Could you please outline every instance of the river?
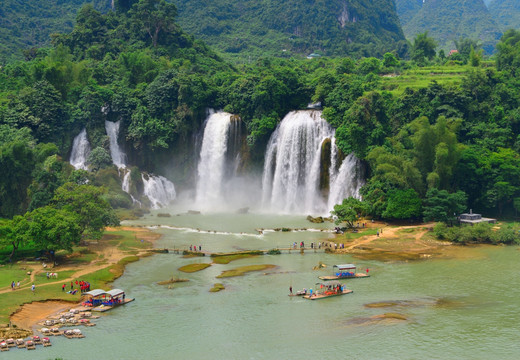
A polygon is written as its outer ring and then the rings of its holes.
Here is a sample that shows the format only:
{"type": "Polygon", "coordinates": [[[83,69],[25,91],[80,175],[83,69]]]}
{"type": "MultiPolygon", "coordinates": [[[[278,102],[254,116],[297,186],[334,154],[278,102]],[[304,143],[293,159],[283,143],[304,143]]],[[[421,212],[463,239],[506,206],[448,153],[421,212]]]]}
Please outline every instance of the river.
{"type": "MultiPolygon", "coordinates": [[[[68,340],[60,337],[52,338],[53,346],[32,352],[30,358],[48,359],[58,357],[66,359],[291,359],[304,358],[331,359],[515,359],[520,358],[518,335],[520,331],[520,267],[518,247],[486,247],[460,248],[467,256],[450,259],[434,259],[412,262],[387,262],[359,260],[349,255],[336,255],[307,251],[302,256],[298,251],[239,260],[226,265],[214,265],[198,273],[185,274],[176,270],[181,266],[196,262],[211,262],[210,258],[185,258],[175,254],[158,254],[129,265],[123,276],[114,283],[114,288],[121,288],[137,300],[107,313],[97,320],[97,327],[81,328],[87,337],[80,340],[68,340]],[[371,278],[343,281],[354,294],[316,301],[287,296],[289,285],[297,289],[314,287],[319,275],[331,273],[332,264],[351,263],[358,264],[358,270],[370,269],[371,278]],[[233,278],[215,279],[222,271],[250,264],[274,264],[276,269],[233,278]],[[155,284],[172,276],[187,278],[189,282],[175,285],[173,289],[155,284]],[[404,316],[406,320],[378,320],[371,318],[385,313],[396,313],[404,316]],[[365,304],[388,301],[401,302],[397,306],[381,308],[367,308],[365,304]],[[226,290],[210,294],[209,289],[217,282],[224,283],[226,290]],[[321,261],[329,267],[323,270],[311,270],[321,261]]],[[[157,210],[140,220],[125,222],[125,225],[168,226],[154,229],[163,235],[156,247],[179,248],[201,245],[203,250],[212,252],[286,247],[295,242],[318,242],[334,236],[326,232],[314,231],[257,233],[257,228],[332,228],[332,224],[311,224],[300,216],[214,214],[210,215],[176,215],[178,209],[171,209],[172,217],[157,217],[157,210]]],[[[10,359],[27,359],[28,351],[14,350],[6,354],[10,359]]]]}

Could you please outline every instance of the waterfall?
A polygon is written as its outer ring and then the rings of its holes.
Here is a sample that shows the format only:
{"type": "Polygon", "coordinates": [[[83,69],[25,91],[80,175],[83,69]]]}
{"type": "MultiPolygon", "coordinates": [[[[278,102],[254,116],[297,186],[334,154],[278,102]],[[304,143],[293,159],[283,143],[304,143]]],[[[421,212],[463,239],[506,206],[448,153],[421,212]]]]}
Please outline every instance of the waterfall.
{"type": "Polygon", "coordinates": [[[334,136],[336,131],[321,117],[321,111],[316,110],[290,111],[278,126],[270,138],[265,156],[264,171],[262,181],[262,206],[269,211],[284,213],[326,213],[332,208],[329,203],[346,194],[355,196],[359,196],[360,181],[352,183],[352,175],[356,173],[353,169],[359,165],[357,160],[352,154],[347,157],[338,170],[339,158],[334,136]],[[322,189],[327,189],[330,196],[323,194],[322,189]]]}
{"type": "Polygon", "coordinates": [[[144,195],[147,196],[151,203],[152,208],[156,209],[167,206],[176,198],[176,194],[174,184],[163,176],[158,176],[143,174],[142,179],[144,187],[144,195]]]}
{"type": "Polygon", "coordinates": [[[198,167],[198,172],[196,188],[196,202],[201,206],[218,206],[225,197],[224,184],[224,179],[231,179],[236,173],[239,161],[240,131],[240,119],[231,114],[223,112],[210,112],[205,125],[198,167]]]}
{"type": "Polygon", "coordinates": [[[120,125],[120,120],[116,122],[105,121],[105,129],[110,141],[110,151],[113,163],[119,168],[126,168],[126,155],[119,146],[118,141],[120,125]]]}
{"type": "Polygon", "coordinates": [[[320,161],[321,149],[324,140],[334,135],[334,130],[321,116],[321,111],[312,110],[310,111],[293,111],[286,115],[271,137],[266,152],[262,184],[263,192],[263,204],[272,211],[283,212],[314,212],[325,207],[324,201],[319,194],[320,161]]]}
{"type": "Polygon", "coordinates": [[[90,145],[88,141],[86,129],[85,127],[78,135],[74,138],[72,148],[70,159],[70,164],[74,166],[77,169],[89,170],[88,169],[86,162],[91,149],[90,150],[90,145]]]}
{"type": "Polygon", "coordinates": [[[334,205],[342,203],[343,199],[350,197],[361,199],[360,192],[360,188],[364,185],[359,158],[358,160],[352,152],[343,161],[337,173],[331,179],[330,191],[329,195],[328,204],[329,211],[333,209],[334,205]]]}

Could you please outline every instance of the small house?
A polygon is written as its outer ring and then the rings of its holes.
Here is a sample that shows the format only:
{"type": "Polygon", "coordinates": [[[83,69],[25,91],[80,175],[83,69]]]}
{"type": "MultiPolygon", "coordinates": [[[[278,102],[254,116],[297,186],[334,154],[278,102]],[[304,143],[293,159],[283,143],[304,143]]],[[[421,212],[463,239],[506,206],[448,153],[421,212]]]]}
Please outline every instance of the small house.
{"type": "Polygon", "coordinates": [[[481,214],[477,214],[472,212],[471,208],[469,213],[460,214],[459,218],[459,222],[465,224],[469,224],[471,225],[483,222],[492,223],[496,223],[496,219],[488,218],[483,218],[481,214]]]}

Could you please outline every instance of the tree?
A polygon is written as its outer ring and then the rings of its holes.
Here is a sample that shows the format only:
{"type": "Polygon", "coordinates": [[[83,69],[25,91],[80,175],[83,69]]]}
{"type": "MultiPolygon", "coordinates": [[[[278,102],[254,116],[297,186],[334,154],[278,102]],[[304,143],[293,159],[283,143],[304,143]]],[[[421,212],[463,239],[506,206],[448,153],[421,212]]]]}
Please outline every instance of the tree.
{"type": "Polygon", "coordinates": [[[426,33],[418,34],[414,41],[412,47],[411,56],[413,60],[420,64],[424,64],[425,59],[431,60],[435,57],[436,53],[435,49],[436,49],[437,45],[436,41],[432,38],[428,36],[428,31],[424,32],[426,33]]]}
{"type": "Polygon", "coordinates": [[[16,252],[20,246],[28,241],[28,223],[24,217],[17,215],[12,219],[0,224],[0,243],[6,245],[12,245],[12,251],[9,257],[9,261],[11,262],[16,252]]]}
{"type": "Polygon", "coordinates": [[[105,188],[101,188],[90,185],[80,185],[69,182],[57,189],[53,202],[57,208],[77,215],[77,221],[80,228],[80,233],[95,239],[101,238],[105,227],[111,225],[119,225],[119,221],[112,208],[108,202],[104,198],[107,192],[105,188]]]}
{"type": "Polygon", "coordinates": [[[100,169],[105,168],[112,165],[112,161],[111,157],[105,149],[101,147],[97,147],[91,151],[87,159],[87,163],[90,169],[94,171],[98,171],[100,169]]]}
{"type": "Polygon", "coordinates": [[[497,68],[500,70],[506,70],[510,72],[514,75],[516,74],[518,69],[520,66],[520,30],[511,29],[506,31],[502,37],[497,45],[497,56],[496,54],[497,68]]]}
{"type": "Polygon", "coordinates": [[[52,262],[55,263],[55,255],[57,251],[62,250],[72,251],[72,247],[80,242],[82,233],[80,223],[80,218],[77,213],[62,209],[57,209],[51,206],[45,206],[25,214],[25,218],[28,223],[27,231],[27,235],[33,241],[37,248],[48,253],[52,262]]]}
{"type": "Polygon", "coordinates": [[[388,201],[387,206],[382,215],[384,218],[391,219],[408,219],[420,217],[422,208],[421,205],[421,200],[416,192],[412,189],[408,189],[406,190],[393,190],[388,193],[388,201]]]}
{"type": "Polygon", "coordinates": [[[473,51],[478,51],[481,47],[481,45],[478,40],[474,40],[469,38],[462,38],[462,37],[458,40],[454,40],[455,46],[458,52],[461,56],[463,58],[464,62],[468,61],[470,57],[470,53],[473,51]]]}
{"type": "Polygon", "coordinates": [[[153,47],[157,47],[159,36],[162,32],[173,32],[177,27],[173,20],[177,15],[177,8],[172,4],[168,3],[164,0],[139,0],[139,2],[133,5],[130,11],[131,16],[137,21],[142,28],[148,35],[152,41],[153,47]]]}
{"type": "Polygon", "coordinates": [[[395,67],[399,65],[399,61],[394,54],[390,53],[386,53],[384,54],[383,63],[384,67],[388,68],[393,67],[395,67]]]}
{"type": "Polygon", "coordinates": [[[338,204],[334,206],[334,210],[331,212],[332,216],[336,217],[335,223],[338,225],[342,223],[346,223],[347,228],[353,228],[355,223],[358,219],[366,214],[368,209],[367,204],[353,197],[348,198],[343,200],[342,204],[338,204]]]}
{"type": "Polygon", "coordinates": [[[467,196],[463,191],[458,191],[455,193],[449,193],[445,190],[438,190],[437,188],[433,188],[428,190],[423,208],[423,216],[425,222],[432,221],[451,222],[466,209],[467,196]]]}

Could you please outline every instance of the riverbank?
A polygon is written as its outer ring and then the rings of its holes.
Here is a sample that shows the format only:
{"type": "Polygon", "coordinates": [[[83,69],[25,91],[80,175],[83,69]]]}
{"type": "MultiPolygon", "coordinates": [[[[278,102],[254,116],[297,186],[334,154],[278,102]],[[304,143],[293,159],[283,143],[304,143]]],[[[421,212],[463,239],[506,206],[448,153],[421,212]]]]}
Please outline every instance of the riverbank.
{"type": "Polygon", "coordinates": [[[71,281],[73,287],[77,288],[76,281],[85,281],[91,283],[91,289],[98,288],[107,288],[109,284],[123,274],[125,265],[149,255],[154,243],[161,235],[144,228],[136,227],[108,228],[100,241],[87,241],[77,248],[70,254],[58,254],[59,266],[52,267],[39,261],[20,261],[0,271],[4,273],[2,277],[4,286],[0,288],[0,323],[6,327],[6,334],[9,334],[9,322],[12,330],[23,329],[32,331],[34,326],[43,319],[80,303],[81,299],[79,292],[73,295],[69,293],[71,281]],[[20,281],[20,287],[12,290],[8,278],[14,281],[20,281]],[[47,272],[58,273],[57,278],[51,277],[47,279],[47,272]],[[32,293],[31,288],[33,282],[37,289],[32,293]],[[61,288],[66,285],[66,292],[61,288]]]}

